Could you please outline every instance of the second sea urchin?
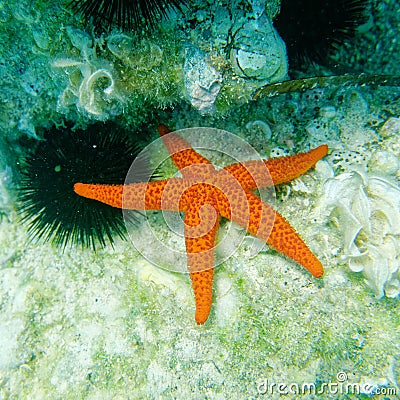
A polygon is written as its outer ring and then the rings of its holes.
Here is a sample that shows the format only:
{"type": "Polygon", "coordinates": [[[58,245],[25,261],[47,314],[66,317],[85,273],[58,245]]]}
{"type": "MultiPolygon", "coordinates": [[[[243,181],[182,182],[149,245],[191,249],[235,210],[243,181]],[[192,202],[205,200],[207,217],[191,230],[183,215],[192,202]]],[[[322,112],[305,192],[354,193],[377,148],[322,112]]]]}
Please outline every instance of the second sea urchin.
{"type": "Polygon", "coordinates": [[[358,26],[366,22],[366,10],[370,0],[305,0],[301,1],[293,0],[282,0],[280,13],[273,23],[285,42],[286,45],[290,63],[298,66],[304,63],[313,62],[320,62],[324,63],[326,57],[330,51],[342,45],[345,41],[354,35],[358,26]]]}

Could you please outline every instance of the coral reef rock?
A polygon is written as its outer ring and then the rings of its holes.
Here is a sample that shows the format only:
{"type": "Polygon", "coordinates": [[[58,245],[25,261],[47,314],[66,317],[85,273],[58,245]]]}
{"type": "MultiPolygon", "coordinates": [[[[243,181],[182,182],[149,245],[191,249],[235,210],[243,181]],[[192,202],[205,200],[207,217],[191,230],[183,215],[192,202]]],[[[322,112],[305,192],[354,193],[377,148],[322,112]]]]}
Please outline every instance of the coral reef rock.
{"type": "Polygon", "coordinates": [[[235,34],[234,41],[230,54],[231,62],[237,74],[242,77],[260,80],[267,83],[280,81],[284,80],[287,76],[288,67],[285,44],[273,26],[271,21],[267,16],[263,15],[258,19],[249,21],[235,34]]]}
{"type": "Polygon", "coordinates": [[[214,108],[214,103],[221,87],[222,77],[205,59],[204,54],[197,48],[191,46],[186,48],[184,68],[184,78],[185,86],[190,103],[195,108],[202,114],[212,112],[214,108]]]}

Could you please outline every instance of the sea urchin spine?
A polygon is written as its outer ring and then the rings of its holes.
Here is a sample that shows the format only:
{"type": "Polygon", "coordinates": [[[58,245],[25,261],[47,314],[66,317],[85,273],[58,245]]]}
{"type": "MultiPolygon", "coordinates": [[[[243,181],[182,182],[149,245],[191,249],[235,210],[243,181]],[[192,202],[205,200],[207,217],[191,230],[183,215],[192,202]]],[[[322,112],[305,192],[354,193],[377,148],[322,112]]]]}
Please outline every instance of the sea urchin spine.
{"type": "MultiPolygon", "coordinates": [[[[85,247],[104,247],[107,241],[113,243],[115,235],[125,238],[125,225],[121,211],[76,195],[73,190],[74,183],[78,181],[108,183],[124,183],[128,170],[141,148],[139,138],[130,135],[116,124],[110,123],[97,123],[85,130],[74,130],[70,128],[52,129],[46,132],[43,141],[39,142],[34,151],[29,151],[22,166],[18,201],[22,216],[22,220],[28,223],[28,234],[33,238],[40,238],[64,247],[68,244],[79,244],[85,247]]],[[[136,171],[134,179],[147,181],[150,174],[146,160],[142,160],[141,171],[136,171]]]]}
{"type": "Polygon", "coordinates": [[[110,28],[114,23],[123,30],[128,31],[133,29],[137,30],[143,28],[153,29],[157,24],[161,18],[167,18],[169,11],[182,11],[182,6],[186,5],[186,0],[74,0],[69,3],[73,10],[84,15],[87,20],[92,19],[93,23],[97,30],[104,28],[110,28]]]}

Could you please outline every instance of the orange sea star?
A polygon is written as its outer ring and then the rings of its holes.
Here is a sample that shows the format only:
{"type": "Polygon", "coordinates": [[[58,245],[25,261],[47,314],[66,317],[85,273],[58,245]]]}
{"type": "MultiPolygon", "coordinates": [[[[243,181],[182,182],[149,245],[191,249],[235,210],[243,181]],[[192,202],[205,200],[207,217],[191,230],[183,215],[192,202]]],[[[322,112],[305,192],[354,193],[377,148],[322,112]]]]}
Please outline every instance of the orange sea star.
{"type": "Polygon", "coordinates": [[[184,212],[184,232],[189,271],[195,296],[196,310],[195,317],[197,324],[203,324],[208,318],[212,302],[212,287],[214,268],[214,251],[220,216],[227,218],[240,225],[253,235],[265,241],[279,252],[291,258],[303,266],[315,277],[323,276],[323,266],[287,221],[268,204],[264,202],[251,191],[259,188],[274,185],[289,181],[303,174],[328,153],[327,145],[322,145],[308,152],[274,159],[236,163],[217,171],[207,159],[193,149],[186,141],[163,125],[159,125],[159,132],[175,164],[182,173],[182,177],[155,181],[122,185],[107,185],[76,183],[73,188],[78,195],[105,203],[114,207],[138,210],[163,210],[184,212]]]}

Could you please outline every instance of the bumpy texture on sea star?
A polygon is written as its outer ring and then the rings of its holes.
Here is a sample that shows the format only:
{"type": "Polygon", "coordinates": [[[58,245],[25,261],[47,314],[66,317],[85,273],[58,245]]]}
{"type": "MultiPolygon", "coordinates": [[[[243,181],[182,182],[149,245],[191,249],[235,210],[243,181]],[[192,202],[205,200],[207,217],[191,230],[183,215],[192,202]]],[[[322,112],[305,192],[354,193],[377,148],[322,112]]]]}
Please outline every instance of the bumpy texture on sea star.
{"type": "Polygon", "coordinates": [[[251,234],[263,240],[279,252],[291,258],[304,267],[315,277],[320,277],[324,274],[322,265],[289,223],[276,211],[252,192],[253,190],[289,181],[303,174],[319,160],[327,154],[328,148],[325,144],[305,153],[274,159],[236,163],[217,171],[207,159],[195,151],[186,141],[163,125],[159,125],[159,132],[175,164],[182,173],[182,178],[172,178],[163,180],[123,185],[105,185],[76,183],[73,188],[78,195],[105,203],[114,207],[137,210],[163,210],[184,212],[184,231],[189,271],[195,296],[196,310],[195,319],[198,324],[204,324],[209,315],[212,302],[212,288],[214,268],[214,251],[220,216],[229,219],[243,227],[251,234]]]}

